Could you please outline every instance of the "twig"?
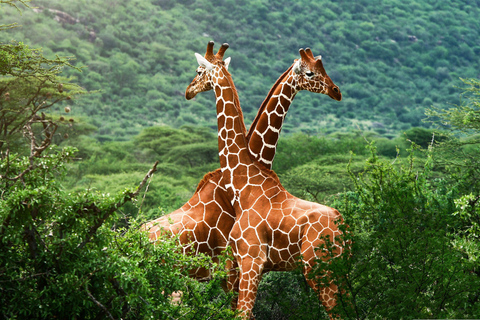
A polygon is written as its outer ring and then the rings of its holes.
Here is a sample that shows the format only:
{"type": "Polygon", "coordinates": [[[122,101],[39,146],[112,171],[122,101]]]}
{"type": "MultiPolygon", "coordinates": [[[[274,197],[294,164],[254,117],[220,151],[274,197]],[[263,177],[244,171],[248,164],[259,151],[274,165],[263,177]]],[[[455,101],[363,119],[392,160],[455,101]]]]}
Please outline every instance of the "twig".
{"type": "Polygon", "coordinates": [[[435,136],[435,134],[433,131],[432,136],[432,138],[430,143],[430,147],[433,147],[435,139],[434,140],[435,136]]]}
{"type": "Polygon", "coordinates": [[[135,192],[131,194],[132,199],[133,198],[137,196],[140,192],[140,191],[143,187],[149,178],[152,177],[153,173],[156,172],[156,168],[159,162],[158,159],[154,164],[152,168],[153,169],[150,169],[144,178],[135,192]]]}
{"type": "Polygon", "coordinates": [[[123,302],[122,311],[122,315],[121,319],[125,318],[128,313],[130,312],[130,308],[128,307],[128,303],[125,298],[127,295],[127,294],[124,289],[120,286],[120,284],[116,278],[115,277],[108,280],[111,283],[115,290],[118,296],[120,296],[123,302]]]}
{"type": "Polygon", "coordinates": [[[141,202],[139,207],[139,211],[141,211],[141,209],[145,200],[146,195],[148,191],[149,186],[153,178],[153,172],[145,189],[145,190],[144,194],[142,198],[142,202],[141,202]]]}
{"type": "Polygon", "coordinates": [[[38,273],[26,276],[22,278],[6,280],[1,280],[0,283],[10,282],[25,281],[28,279],[40,276],[48,275],[51,273],[48,271],[46,272],[38,273]]]}

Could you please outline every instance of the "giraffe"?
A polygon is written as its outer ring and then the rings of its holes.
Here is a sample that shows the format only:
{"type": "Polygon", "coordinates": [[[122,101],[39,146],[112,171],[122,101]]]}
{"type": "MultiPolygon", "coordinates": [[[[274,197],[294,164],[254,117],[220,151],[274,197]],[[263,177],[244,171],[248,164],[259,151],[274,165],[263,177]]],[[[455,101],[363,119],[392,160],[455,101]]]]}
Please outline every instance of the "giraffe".
{"type": "MultiPolygon", "coordinates": [[[[179,234],[185,252],[192,250],[196,253],[203,253],[213,257],[215,262],[219,260],[217,258],[227,246],[228,236],[235,219],[233,208],[227,198],[220,169],[206,175],[199,184],[192,198],[184,205],[170,214],[161,217],[148,223],[145,227],[149,232],[151,240],[156,241],[162,233],[179,234]]],[[[255,119],[252,124],[247,136],[249,142],[249,150],[252,156],[270,170],[275,153],[275,149],[284,119],[291,103],[299,90],[307,90],[325,94],[336,100],[341,100],[341,92],[325,72],[313,74],[310,70],[300,70],[295,62],[277,80],[263,102],[255,119]],[[320,84],[324,84],[324,88],[319,88],[320,84]]],[[[222,59],[227,45],[223,46],[217,55],[213,54],[213,42],[209,42],[205,58],[211,61],[222,59]]],[[[201,268],[191,271],[191,275],[199,279],[208,279],[210,275],[209,270],[201,268]]],[[[304,51],[313,59],[311,50],[304,51]]],[[[192,83],[199,81],[197,76],[192,83]]]]}
{"type": "MultiPolygon", "coordinates": [[[[239,269],[231,269],[231,288],[238,289],[237,309],[241,310],[244,318],[249,318],[254,304],[259,281],[265,272],[293,270],[297,265],[297,261],[300,256],[305,266],[303,271],[310,286],[316,290],[322,303],[329,313],[336,303],[335,293],[339,290],[332,281],[327,287],[318,287],[315,281],[307,277],[317,257],[326,259],[315,248],[322,243],[321,235],[327,237],[335,242],[335,254],[341,254],[344,245],[335,240],[341,233],[337,225],[343,219],[336,209],[296,198],[284,189],[275,173],[250,156],[246,137],[244,124],[237,93],[224,61],[216,60],[212,62],[196,53],[199,66],[197,70],[198,75],[186,90],[186,98],[190,99],[200,92],[214,89],[216,101],[219,153],[223,182],[235,214],[235,221],[228,238],[228,244],[232,247],[236,264],[239,269]]],[[[306,71],[307,76],[312,73],[324,73],[321,59],[313,57],[310,50],[300,49],[301,59],[297,60],[292,68],[294,72],[306,71]]],[[[325,83],[316,89],[325,91],[325,83]]],[[[301,84],[300,80],[293,88],[301,84]]]]}
{"type": "Polygon", "coordinates": [[[337,101],[341,101],[342,95],[338,87],[333,82],[324,69],[321,56],[314,57],[310,48],[298,50],[302,60],[296,60],[293,65],[284,72],[273,86],[255,118],[247,135],[248,149],[253,159],[263,164],[269,169],[271,169],[276,149],[276,145],[282,126],[290,105],[298,92],[302,90],[306,90],[312,92],[325,94],[337,101]],[[301,61],[308,61],[312,64],[307,67],[302,66],[301,61]],[[314,65],[312,61],[316,61],[314,65]]]}

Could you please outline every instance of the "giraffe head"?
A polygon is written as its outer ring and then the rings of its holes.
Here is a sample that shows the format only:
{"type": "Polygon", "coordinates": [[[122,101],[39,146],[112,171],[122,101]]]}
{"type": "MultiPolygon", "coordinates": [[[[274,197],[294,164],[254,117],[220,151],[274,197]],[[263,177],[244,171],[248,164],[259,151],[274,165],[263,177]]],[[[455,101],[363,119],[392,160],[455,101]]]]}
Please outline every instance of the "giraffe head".
{"type": "Polygon", "coordinates": [[[213,52],[214,42],[210,41],[207,46],[206,53],[204,57],[197,53],[195,53],[199,66],[196,70],[197,74],[189,86],[187,87],[185,95],[186,99],[189,100],[195,97],[198,93],[211,90],[213,89],[213,85],[212,78],[214,75],[217,68],[223,66],[224,66],[227,70],[230,62],[230,58],[228,58],[223,61],[223,57],[225,52],[229,46],[227,43],[222,44],[216,55],[213,52]]]}
{"type": "Polygon", "coordinates": [[[296,60],[292,68],[294,72],[298,77],[297,90],[307,90],[312,92],[325,94],[335,100],[339,101],[343,98],[339,88],[333,82],[327,74],[323,66],[321,56],[314,57],[310,47],[306,49],[300,49],[299,51],[301,59],[296,60]]]}

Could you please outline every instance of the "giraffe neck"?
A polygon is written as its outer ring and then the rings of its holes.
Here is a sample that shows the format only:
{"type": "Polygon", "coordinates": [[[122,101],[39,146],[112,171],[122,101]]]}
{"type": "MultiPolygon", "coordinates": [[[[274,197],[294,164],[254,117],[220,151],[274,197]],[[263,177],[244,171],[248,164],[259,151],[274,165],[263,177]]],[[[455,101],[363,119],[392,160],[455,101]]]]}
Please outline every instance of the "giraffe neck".
{"type": "Polygon", "coordinates": [[[216,98],[218,133],[219,157],[225,186],[228,191],[234,191],[232,203],[234,202],[240,188],[239,184],[241,184],[239,177],[247,178],[248,166],[254,163],[249,155],[246,140],[246,131],[242,112],[241,110],[237,92],[230,75],[224,67],[221,67],[214,77],[213,86],[216,98]]]}
{"type": "Polygon", "coordinates": [[[259,110],[256,117],[253,122],[247,135],[248,147],[251,157],[264,165],[268,168],[271,169],[276,150],[277,143],[282,126],[290,105],[295,96],[298,91],[296,88],[296,78],[291,66],[276,82],[270,91],[259,110]]]}

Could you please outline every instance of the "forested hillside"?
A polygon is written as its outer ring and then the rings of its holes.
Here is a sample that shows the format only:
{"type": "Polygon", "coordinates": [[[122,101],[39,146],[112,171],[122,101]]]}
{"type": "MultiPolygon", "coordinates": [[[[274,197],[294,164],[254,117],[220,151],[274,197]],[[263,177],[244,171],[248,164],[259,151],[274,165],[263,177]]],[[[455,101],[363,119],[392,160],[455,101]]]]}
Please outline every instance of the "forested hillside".
{"type": "MultiPolygon", "coordinates": [[[[278,76],[291,65],[301,47],[311,47],[315,54],[322,54],[327,72],[344,93],[344,99],[341,103],[307,93],[298,94],[284,128],[285,132],[328,133],[355,128],[374,130],[388,137],[395,136],[398,131],[421,125],[425,107],[458,102],[459,78],[479,77],[480,63],[480,2],[454,0],[446,1],[414,0],[334,1],[303,0],[295,1],[240,0],[236,1],[213,0],[80,0],[76,1],[36,0],[31,3],[38,9],[25,11],[20,18],[13,8],[5,6],[0,8],[2,23],[19,22],[23,27],[0,33],[0,41],[20,40],[31,45],[43,47],[46,57],[56,54],[76,56],[75,66],[86,66],[81,73],[71,70],[66,73],[78,78],[77,82],[92,93],[75,102],[71,107],[73,117],[91,123],[99,129],[94,135],[101,140],[125,140],[139,133],[142,127],[165,124],[177,127],[185,124],[216,127],[211,95],[204,95],[188,102],[183,98],[184,90],[195,74],[196,63],[193,53],[204,51],[207,41],[228,42],[231,47],[227,52],[232,58],[231,71],[238,89],[247,124],[252,120],[257,108],[278,76]]],[[[57,113],[63,113],[62,106],[57,108],[57,113]]]]}

